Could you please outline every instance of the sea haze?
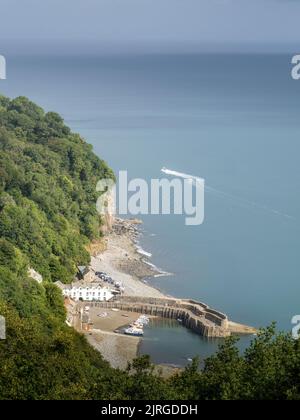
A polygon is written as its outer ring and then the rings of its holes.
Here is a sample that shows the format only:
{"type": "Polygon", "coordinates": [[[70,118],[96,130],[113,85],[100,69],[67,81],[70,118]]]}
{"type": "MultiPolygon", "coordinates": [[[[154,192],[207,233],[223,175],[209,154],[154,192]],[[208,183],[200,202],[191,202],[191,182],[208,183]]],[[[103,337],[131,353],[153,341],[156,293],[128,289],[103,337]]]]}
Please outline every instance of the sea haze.
{"type": "MultiPolygon", "coordinates": [[[[160,54],[86,57],[7,57],[8,67],[7,80],[0,83],[0,91],[10,96],[26,95],[49,110],[60,112],[72,129],[81,133],[95,147],[95,152],[107,161],[115,171],[127,168],[130,177],[159,178],[163,167],[205,178],[208,188],[205,198],[205,223],[197,227],[187,227],[182,216],[143,216],[145,233],[141,245],[153,255],[152,263],[175,275],[149,280],[170,295],[199,299],[225,312],[236,321],[257,326],[265,326],[276,320],[280,329],[291,330],[291,318],[300,312],[300,258],[300,194],[299,156],[300,150],[300,83],[291,79],[291,57],[286,55],[166,55],[160,54]]],[[[169,322],[147,331],[140,352],[150,352],[154,361],[183,364],[194,354],[207,355],[214,351],[217,343],[207,341],[185,331],[180,336],[169,322]]]]}

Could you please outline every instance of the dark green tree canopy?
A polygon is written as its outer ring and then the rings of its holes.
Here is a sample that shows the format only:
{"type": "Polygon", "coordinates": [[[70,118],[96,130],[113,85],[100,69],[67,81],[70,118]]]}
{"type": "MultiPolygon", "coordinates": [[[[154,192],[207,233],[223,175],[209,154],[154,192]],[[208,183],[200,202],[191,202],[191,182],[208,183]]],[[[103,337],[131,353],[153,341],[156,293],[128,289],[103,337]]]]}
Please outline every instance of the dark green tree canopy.
{"type": "Polygon", "coordinates": [[[0,96],[0,236],[19,248],[29,258],[31,265],[47,279],[69,281],[75,273],[76,264],[88,264],[89,256],[85,250],[85,245],[92,239],[99,237],[101,220],[96,210],[97,193],[96,184],[102,178],[113,178],[113,173],[104,162],[95,156],[91,147],[78,135],[71,132],[59,115],[53,112],[46,112],[23,96],[13,100],[0,96]]]}

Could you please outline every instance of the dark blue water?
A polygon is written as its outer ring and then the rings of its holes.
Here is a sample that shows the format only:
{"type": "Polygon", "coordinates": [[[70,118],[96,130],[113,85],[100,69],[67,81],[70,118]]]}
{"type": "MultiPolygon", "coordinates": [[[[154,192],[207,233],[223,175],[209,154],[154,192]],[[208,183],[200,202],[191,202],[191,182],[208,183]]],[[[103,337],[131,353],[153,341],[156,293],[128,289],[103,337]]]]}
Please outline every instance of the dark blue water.
{"type": "MultiPolygon", "coordinates": [[[[154,279],[152,283],[171,295],[199,299],[225,312],[235,321],[263,327],[276,320],[280,329],[291,330],[291,316],[300,313],[300,258],[300,194],[299,156],[300,152],[300,82],[290,79],[291,57],[283,55],[174,55],[160,56],[68,57],[8,57],[8,81],[0,81],[0,91],[10,96],[25,95],[49,109],[59,111],[73,129],[80,132],[94,147],[96,152],[116,170],[127,169],[130,177],[157,178],[163,166],[205,178],[207,184],[224,194],[205,193],[205,223],[197,227],[186,227],[182,216],[145,216],[143,247],[153,253],[153,262],[175,276],[154,279]]],[[[179,364],[192,354],[206,355],[215,350],[216,345],[186,332],[178,336],[174,328],[164,326],[151,329],[150,336],[143,341],[141,352],[150,352],[155,361],[179,364]]]]}
{"type": "Polygon", "coordinates": [[[151,319],[149,325],[144,328],[144,336],[139,348],[140,353],[150,353],[153,360],[163,363],[171,364],[176,367],[180,367],[189,364],[191,359],[197,354],[199,358],[200,366],[203,366],[203,360],[217,350],[222,341],[221,339],[203,338],[191,331],[185,328],[175,320],[165,319],[151,319]]]}

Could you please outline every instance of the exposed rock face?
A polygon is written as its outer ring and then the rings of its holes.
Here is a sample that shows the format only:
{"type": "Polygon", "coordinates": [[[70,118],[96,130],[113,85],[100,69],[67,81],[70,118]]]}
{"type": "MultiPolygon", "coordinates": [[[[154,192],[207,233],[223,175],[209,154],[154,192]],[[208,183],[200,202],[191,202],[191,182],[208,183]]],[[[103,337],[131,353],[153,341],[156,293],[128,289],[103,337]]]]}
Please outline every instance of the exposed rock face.
{"type": "Polygon", "coordinates": [[[101,229],[103,234],[105,235],[112,231],[113,226],[114,222],[114,216],[111,214],[107,214],[105,215],[104,215],[102,220],[103,220],[102,228],[101,229]]]}
{"type": "Polygon", "coordinates": [[[106,212],[102,217],[102,225],[101,230],[104,235],[105,235],[111,232],[113,228],[113,226],[115,222],[115,201],[114,196],[112,193],[108,195],[106,206],[107,211],[106,212]]]}
{"type": "Polygon", "coordinates": [[[6,322],[4,317],[0,315],[0,340],[5,340],[6,338],[6,322]]]}
{"type": "Polygon", "coordinates": [[[43,279],[42,275],[37,272],[32,268],[29,267],[28,270],[28,276],[39,283],[40,285],[43,281],[43,279]]]}
{"type": "Polygon", "coordinates": [[[126,235],[130,236],[133,241],[139,236],[139,231],[137,227],[137,225],[141,224],[142,222],[136,219],[126,219],[115,218],[114,221],[112,228],[115,234],[122,236],[122,235],[126,235]]]}

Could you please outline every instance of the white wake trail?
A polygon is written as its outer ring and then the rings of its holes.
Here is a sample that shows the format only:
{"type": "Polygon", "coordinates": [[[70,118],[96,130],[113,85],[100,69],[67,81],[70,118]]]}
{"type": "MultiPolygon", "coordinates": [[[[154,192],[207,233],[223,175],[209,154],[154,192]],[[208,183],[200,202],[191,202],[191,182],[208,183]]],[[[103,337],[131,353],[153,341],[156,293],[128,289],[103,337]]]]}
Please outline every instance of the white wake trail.
{"type": "Polygon", "coordinates": [[[168,175],[178,177],[185,179],[196,181],[198,180],[203,181],[205,180],[203,178],[192,175],[187,174],[171,170],[164,167],[164,168],[161,169],[161,173],[162,172],[168,175]]]}
{"type": "MultiPolygon", "coordinates": [[[[244,206],[250,209],[254,208],[268,212],[273,214],[279,216],[286,218],[286,219],[295,220],[295,217],[275,209],[270,208],[264,205],[236,196],[214,188],[209,186],[205,184],[205,189],[206,191],[222,198],[230,199],[234,202],[244,206]]],[[[160,170],[167,175],[173,176],[194,181],[198,181],[200,180],[204,182],[203,178],[172,170],[168,169],[164,167],[160,170]]]]}

